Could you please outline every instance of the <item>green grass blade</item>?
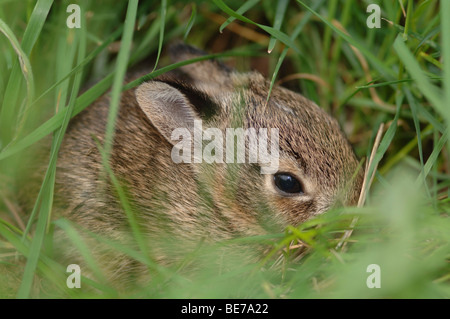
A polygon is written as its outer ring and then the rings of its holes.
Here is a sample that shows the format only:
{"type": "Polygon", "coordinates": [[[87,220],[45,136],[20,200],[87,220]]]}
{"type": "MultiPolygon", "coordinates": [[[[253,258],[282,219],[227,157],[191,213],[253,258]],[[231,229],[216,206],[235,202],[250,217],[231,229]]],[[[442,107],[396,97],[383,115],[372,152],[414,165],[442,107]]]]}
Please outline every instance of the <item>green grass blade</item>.
{"type": "MultiPolygon", "coordinates": [[[[42,274],[48,278],[54,283],[56,287],[60,287],[62,282],[65,283],[66,280],[65,271],[62,266],[45,255],[41,255],[37,267],[41,270],[42,274]]],[[[22,241],[20,236],[20,232],[15,231],[14,229],[6,224],[0,220],[0,235],[4,238],[16,249],[18,253],[24,256],[29,256],[31,247],[22,241]]],[[[72,289],[67,289],[63,291],[70,297],[75,298],[77,293],[72,289]]]]}
{"type": "Polygon", "coordinates": [[[60,227],[65,233],[74,245],[78,250],[86,262],[86,263],[90,268],[95,276],[102,282],[106,282],[106,280],[92,255],[90,250],[83,238],[78,232],[76,228],[67,220],[63,219],[59,219],[54,222],[56,226],[60,227]]]}
{"type": "MultiPolygon", "coordinates": [[[[11,29],[0,19],[0,32],[4,34],[8,39],[16,54],[18,58],[20,66],[20,69],[26,82],[27,90],[26,107],[24,111],[28,110],[34,98],[34,93],[35,89],[34,80],[31,64],[26,53],[25,53],[11,29]]],[[[1,110],[4,115],[8,109],[11,110],[15,106],[4,104],[1,110]]],[[[24,122],[23,114],[19,114],[19,118],[21,118],[24,122]]],[[[2,142],[1,135],[0,138],[0,147],[1,149],[2,142]]],[[[5,115],[6,119],[13,115],[5,115]]],[[[8,96],[5,102],[9,101],[8,96]]]]}
{"type": "MultiPolygon", "coordinates": [[[[112,170],[106,158],[105,150],[101,146],[97,140],[97,146],[101,155],[103,159],[103,166],[107,173],[113,185],[118,196],[123,209],[126,215],[131,228],[131,230],[138,245],[138,246],[146,259],[150,257],[148,253],[148,249],[146,241],[136,217],[129,200],[124,190],[119,181],[112,170]]],[[[151,264],[151,260],[148,260],[147,264],[151,264]]]]}
{"type": "MultiPolygon", "coordinates": [[[[273,73],[272,76],[268,93],[266,101],[270,100],[269,99],[279,71],[284,60],[288,52],[289,48],[285,48],[282,52],[279,57],[273,73]]],[[[307,12],[300,23],[298,23],[292,34],[291,39],[293,40],[298,37],[303,28],[309,20],[311,18],[312,14],[311,12],[307,12]]],[[[319,7],[323,2],[323,0],[315,2],[315,6],[319,7]]]]}
{"type": "Polygon", "coordinates": [[[440,1],[441,11],[441,27],[442,37],[441,35],[442,42],[444,67],[444,76],[443,87],[445,94],[443,104],[443,106],[446,106],[444,116],[447,120],[447,125],[450,125],[450,19],[443,14],[450,12],[450,1],[440,1]]]}
{"type": "MultiPolygon", "coordinates": [[[[146,33],[145,37],[142,39],[140,43],[138,43],[138,46],[135,51],[134,49],[130,57],[130,64],[134,64],[135,61],[139,61],[139,60],[148,56],[149,52],[152,52],[151,49],[155,44],[155,39],[158,33],[159,33],[159,29],[161,18],[157,17],[154,22],[146,33]]],[[[170,15],[169,13],[169,17],[170,19],[170,15]]]]}
{"type": "Polygon", "coordinates": [[[413,10],[412,6],[413,4],[412,0],[408,0],[407,13],[404,30],[403,37],[403,39],[406,41],[408,39],[408,35],[410,27],[411,21],[411,17],[413,14],[413,10]]]}
{"type": "MultiPolygon", "coordinates": [[[[56,165],[57,154],[64,134],[66,130],[74,108],[76,99],[81,85],[81,73],[77,73],[75,76],[74,83],[70,100],[68,106],[57,114],[61,116],[62,123],[55,135],[53,140],[52,145],[49,164],[40,189],[37,197],[36,202],[23,235],[23,239],[29,233],[31,226],[40,204],[41,204],[41,199],[44,195],[49,184],[51,184],[50,180],[52,176],[52,172],[56,165]]],[[[80,44],[78,51],[78,58],[80,59],[84,56],[85,48],[85,44],[80,44]]],[[[73,44],[71,50],[76,51],[77,46],[73,44]]],[[[69,56],[73,56],[72,52],[69,56]]]]}
{"type": "Polygon", "coordinates": [[[419,89],[425,96],[433,105],[436,110],[446,117],[448,122],[450,123],[450,113],[447,111],[442,99],[441,98],[442,94],[440,89],[432,84],[430,82],[417,62],[412,54],[406,46],[400,34],[396,39],[393,46],[403,64],[410,75],[415,81],[419,89]]]}
{"type": "MultiPolygon", "coordinates": [[[[49,165],[34,208],[25,232],[22,237],[26,236],[38,207],[40,207],[40,211],[37,222],[36,229],[31,245],[30,253],[27,260],[21,285],[17,294],[18,298],[28,298],[30,294],[35,271],[38,264],[40,254],[47,228],[48,220],[49,220],[52,207],[54,186],[56,171],[56,165],[57,155],[74,108],[76,99],[81,86],[82,73],[78,73],[75,77],[70,99],[68,107],[63,111],[64,115],[63,121],[60,128],[53,139],[49,165]]],[[[78,39],[79,43],[78,60],[81,62],[84,58],[86,47],[86,31],[82,27],[78,39]]]]}
{"type": "Polygon", "coordinates": [[[185,41],[187,38],[195,22],[197,15],[197,7],[195,3],[193,3],[192,6],[192,10],[191,15],[186,26],[184,33],[183,40],[185,41]]]}
{"type": "Polygon", "coordinates": [[[46,90],[38,97],[33,101],[33,105],[57,87],[66,80],[78,72],[82,71],[85,66],[89,63],[101,52],[106,48],[113,42],[122,34],[123,29],[124,28],[120,27],[104,41],[93,51],[79,64],[54,84],[46,90]]]}
{"type": "MultiPolygon", "coordinates": [[[[404,97],[401,95],[397,95],[396,100],[396,104],[397,108],[396,113],[392,122],[386,132],[382,138],[374,157],[371,166],[367,168],[368,171],[367,176],[370,178],[372,175],[375,168],[381,160],[387,151],[393,140],[397,130],[399,117],[400,117],[402,101],[404,97]]],[[[370,185],[367,186],[370,188],[370,185]]]]}
{"type": "Polygon", "coordinates": [[[301,5],[304,6],[307,10],[311,12],[315,15],[336,33],[346,41],[358,49],[373,65],[382,75],[386,77],[387,80],[393,80],[396,75],[390,68],[386,66],[386,64],[374,55],[369,48],[365,47],[363,44],[356,40],[352,37],[346,34],[337,28],[331,23],[324,18],[318,13],[314,10],[299,0],[295,0],[301,5]]]}
{"type": "Polygon", "coordinates": [[[111,100],[106,127],[105,140],[105,145],[104,145],[106,157],[104,160],[107,162],[111,152],[113,140],[116,117],[117,117],[124,78],[127,69],[130,52],[137,12],[138,2],[137,0],[131,0],[128,2],[127,13],[124,25],[124,30],[121,42],[121,47],[118,55],[111,94],[111,100]]]}
{"type": "MultiPolygon", "coordinates": [[[[5,91],[5,95],[3,99],[3,106],[0,112],[0,136],[2,136],[4,145],[10,141],[16,128],[17,122],[20,118],[16,115],[22,113],[25,111],[22,106],[19,113],[16,107],[19,98],[22,81],[21,75],[21,67],[15,62],[5,91]]],[[[36,4],[32,13],[26,29],[23,36],[21,45],[22,49],[26,56],[30,55],[31,51],[39,36],[48,14],[53,3],[53,0],[39,0],[36,4]]],[[[27,106],[29,106],[32,101],[27,101],[27,106]]]]}
{"type": "MultiPolygon", "coordinates": [[[[231,51],[221,53],[213,54],[209,54],[175,63],[157,70],[139,78],[127,84],[123,88],[123,90],[127,90],[135,87],[144,82],[152,79],[156,77],[165,73],[181,67],[187,65],[202,61],[211,59],[227,57],[246,56],[254,56],[256,53],[246,51],[242,51],[230,50],[231,51]]],[[[2,157],[0,152],[0,154],[0,160],[2,157]]]]}
{"type": "MultiPolygon", "coordinates": [[[[64,112],[59,112],[25,137],[16,142],[5,147],[0,154],[0,161],[15,154],[20,151],[32,145],[60,127],[63,121],[65,114],[64,112]]],[[[112,82],[113,74],[110,74],[94,86],[79,97],[76,102],[72,117],[79,113],[92,103],[110,87],[112,82]]]]}
{"type": "Polygon", "coordinates": [[[426,177],[424,170],[424,158],[423,153],[422,140],[420,126],[420,122],[418,118],[418,110],[417,103],[413,97],[411,92],[407,88],[403,87],[403,90],[405,93],[406,98],[410,106],[412,113],[415,130],[416,130],[418,147],[419,156],[419,160],[421,165],[421,175],[423,176],[423,180],[422,181],[428,194],[430,195],[429,189],[425,179],[426,177]]]}
{"type": "MultiPolygon", "coordinates": [[[[257,4],[260,0],[248,0],[240,7],[236,10],[236,13],[242,15],[257,4]]],[[[225,28],[236,19],[235,17],[231,16],[221,25],[219,29],[220,33],[222,33],[225,28]]]]}
{"type": "Polygon", "coordinates": [[[448,139],[449,128],[445,132],[441,137],[438,142],[433,149],[433,150],[426,162],[419,176],[416,181],[416,184],[423,182],[430,172],[432,168],[436,163],[439,156],[444,146],[448,139]]]}
{"type": "Polygon", "coordinates": [[[36,227],[35,234],[31,243],[29,255],[27,256],[27,260],[22,281],[17,294],[17,297],[21,299],[29,297],[34,278],[35,270],[38,264],[39,259],[47,227],[48,217],[50,213],[53,199],[53,190],[55,178],[55,172],[50,170],[48,181],[48,188],[44,186],[43,187],[46,191],[43,197],[40,213],[36,227]]]}
{"type": "MultiPolygon", "coordinates": [[[[406,157],[413,149],[417,147],[418,140],[418,136],[415,136],[409,143],[402,147],[402,149],[398,151],[395,155],[391,156],[388,161],[384,164],[382,168],[380,168],[378,173],[382,175],[383,175],[402,160],[406,158],[406,157]]],[[[421,131],[420,135],[422,139],[428,136],[432,133],[432,126],[431,124],[421,131]]],[[[424,167],[419,168],[422,170],[423,168],[424,167]]]]}
{"type": "MultiPolygon", "coordinates": [[[[424,106],[419,103],[414,102],[414,106],[417,116],[421,116],[423,117],[422,121],[425,120],[430,123],[438,130],[443,134],[445,130],[445,126],[427,110],[424,106]]],[[[393,86],[393,85],[401,83],[408,83],[415,80],[410,78],[409,79],[405,79],[393,81],[389,81],[375,84],[368,84],[360,86],[356,86],[357,90],[370,88],[375,87],[393,86]]],[[[428,79],[437,80],[443,79],[440,77],[434,77],[428,79]]],[[[413,99],[412,95],[410,99],[413,99]]],[[[349,100],[347,98],[346,102],[349,100]]],[[[411,100],[414,101],[416,100],[411,100]]]]}
{"type": "MultiPolygon", "coordinates": [[[[22,81],[21,75],[21,67],[15,62],[5,92],[2,109],[0,111],[0,136],[2,136],[4,146],[12,139],[15,132],[17,123],[20,119],[16,114],[22,114],[25,110],[21,106],[19,113],[16,107],[19,98],[22,81]]],[[[26,56],[30,55],[31,51],[39,36],[53,2],[53,0],[38,0],[31,15],[22,39],[21,47],[26,56]]],[[[28,107],[32,101],[28,101],[28,107]]]]}
{"type": "Polygon", "coordinates": [[[292,40],[284,33],[271,27],[256,23],[249,19],[241,15],[234,11],[230,8],[221,0],[213,0],[214,3],[223,11],[227,14],[238,19],[242,21],[256,26],[260,28],[268,33],[275,38],[289,47],[293,49],[298,53],[300,53],[300,51],[292,40]]]}
{"type": "MultiPolygon", "coordinates": [[[[44,123],[28,135],[14,143],[7,146],[0,153],[0,160],[7,158],[32,145],[46,136],[62,125],[61,124],[65,114],[58,113],[44,123]]],[[[222,53],[207,55],[169,65],[146,75],[125,85],[122,90],[127,90],[135,87],[144,82],[152,79],[160,75],[183,66],[201,61],[215,58],[235,56],[254,56],[256,53],[244,51],[231,51],[222,53]]],[[[72,115],[72,117],[78,114],[91,104],[106,91],[111,85],[113,79],[114,73],[111,73],[94,86],[78,97],[72,115]]]]}
{"type": "Polygon", "coordinates": [[[160,19],[159,24],[160,28],[159,29],[159,39],[158,50],[155,65],[153,69],[153,72],[157,67],[162,49],[162,47],[164,40],[164,32],[166,19],[167,5],[167,0],[162,0],[161,3],[160,19]]]}
{"type": "MultiPolygon", "coordinates": [[[[331,64],[327,76],[330,80],[330,87],[334,87],[336,81],[338,70],[339,61],[342,51],[342,46],[343,38],[339,37],[331,48],[329,43],[327,47],[332,49],[331,58],[331,64]]],[[[353,1],[346,1],[343,9],[341,14],[340,21],[343,27],[346,27],[351,19],[351,11],[353,7],[353,1]]],[[[324,59],[326,56],[324,54],[324,59]]],[[[324,45],[326,44],[324,41],[324,45]]]]}
{"type": "Polygon", "coordinates": [[[37,40],[39,36],[45,22],[51,7],[53,3],[53,0],[38,0],[34,8],[29,21],[28,22],[27,27],[24,33],[22,43],[22,47],[25,52],[29,55],[37,40]]]}
{"type": "MultiPolygon", "coordinates": [[[[274,23],[273,28],[276,30],[280,30],[285,14],[287,7],[289,3],[289,0],[280,0],[277,2],[277,6],[276,10],[274,23]]],[[[268,53],[271,53],[275,46],[276,42],[276,38],[272,37],[271,38],[268,47],[268,53]]]]}
{"type": "MultiPolygon", "coordinates": [[[[392,81],[380,82],[382,83],[368,84],[355,87],[358,88],[363,89],[370,88],[374,88],[388,86],[393,86],[391,85],[402,83],[414,81],[414,79],[410,78],[406,79],[404,79],[392,81]]],[[[444,78],[440,77],[432,77],[434,78],[429,78],[429,80],[441,80],[444,78]]]]}

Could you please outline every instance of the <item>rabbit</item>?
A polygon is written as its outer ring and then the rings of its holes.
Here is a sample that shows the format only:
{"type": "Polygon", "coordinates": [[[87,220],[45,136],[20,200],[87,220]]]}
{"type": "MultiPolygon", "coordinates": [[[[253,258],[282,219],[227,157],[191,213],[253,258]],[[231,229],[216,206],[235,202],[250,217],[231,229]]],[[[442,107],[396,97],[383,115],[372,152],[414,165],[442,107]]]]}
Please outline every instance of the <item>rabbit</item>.
{"type": "MultiPolygon", "coordinates": [[[[261,235],[282,231],[288,225],[298,225],[328,210],[335,205],[353,205],[357,202],[363,178],[354,152],[335,119],[302,95],[275,85],[267,101],[270,82],[257,72],[240,73],[217,60],[203,60],[154,79],[122,93],[109,164],[123,189],[131,211],[147,246],[157,262],[163,262],[169,250],[162,245],[163,239],[174,239],[187,250],[188,244],[204,240],[214,242],[238,237],[261,235]],[[278,143],[276,169],[264,174],[261,169],[266,164],[255,162],[234,163],[197,161],[175,162],[172,154],[179,152],[180,139],[174,140],[173,131],[180,127],[195,135],[194,124],[201,121],[203,129],[216,128],[223,132],[228,128],[277,129],[278,143]]],[[[116,189],[105,172],[98,144],[103,145],[109,106],[109,95],[105,94],[72,120],[66,133],[59,153],[55,186],[54,215],[65,218],[91,232],[125,243],[130,243],[132,230],[116,189]]],[[[109,277],[117,279],[121,274],[140,270],[139,263],[124,254],[109,258],[107,248],[89,244],[96,255],[108,260],[109,277]]],[[[176,44],[169,49],[172,60],[177,62],[205,55],[202,50],[183,44],[176,44]]],[[[73,256],[76,249],[74,244],[66,244],[63,249],[66,256],[73,256]]],[[[149,70],[143,70],[138,74],[146,74],[149,70]]],[[[246,151],[252,147],[246,142],[246,151]]],[[[137,78],[135,72],[129,78],[137,78]]]]}

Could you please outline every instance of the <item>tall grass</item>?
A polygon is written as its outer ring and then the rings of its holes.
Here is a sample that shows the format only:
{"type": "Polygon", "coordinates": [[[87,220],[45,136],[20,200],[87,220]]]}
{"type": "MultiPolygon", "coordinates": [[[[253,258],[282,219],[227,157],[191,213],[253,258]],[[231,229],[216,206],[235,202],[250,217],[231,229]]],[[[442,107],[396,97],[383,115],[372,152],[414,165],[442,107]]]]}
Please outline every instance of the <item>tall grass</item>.
{"type": "Polygon", "coordinates": [[[450,21],[443,16],[450,11],[449,1],[372,1],[380,5],[383,20],[380,29],[369,29],[366,24],[368,3],[364,1],[209,1],[78,1],[82,11],[81,29],[69,29],[66,25],[68,1],[0,1],[0,297],[114,298],[119,297],[178,298],[225,297],[267,298],[450,298],[449,156],[448,125],[450,118],[450,21]],[[275,84],[280,83],[312,99],[338,119],[360,158],[366,158],[365,202],[354,208],[336,208],[297,227],[288,227],[284,233],[250,238],[240,238],[206,247],[200,246],[175,266],[158,266],[149,256],[145,241],[120,183],[110,174],[138,245],[131,247],[90,233],[92,238],[146,265],[152,272],[152,283],[131,292],[119,291],[111,286],[80,235],[81,229],[68,220],[52,218],[54,183],[58,150],[70,120],[111,88],[111,104],[105,145],[99,145],[106,167],[121,92],[182,65],[210,58],[224,58],[242,72],[255,67],[275,84]],[[52,253],[54,229],[62,229],[84,258],[92,276],[82,276],[83,289],[69,289],[66,285],[66,265],[61,265],[52,253]],[[38,164],[30,149],[42,147],[38,143],[49,136],[51,148],[45,176],[31,212],[24,212],[18,199],[24,185],[26,166],[38,164]],[[183,38],[188,42],[213,53],[197,59],[171,64],[163,53],[165,45],[183,38]],[[145,77],[123,86],[125,70],[146,59],[152,59],[154,67],[145,77]],[[267,256],[258,263],[241,265],[240,256],[256,244],[269,245],[267,256]],[[368,265],[379,264],[381,271],[381,288],[367,288],[368,265]],[[239,247],[235,254],[223,254],[226,247],[239,247]]]}

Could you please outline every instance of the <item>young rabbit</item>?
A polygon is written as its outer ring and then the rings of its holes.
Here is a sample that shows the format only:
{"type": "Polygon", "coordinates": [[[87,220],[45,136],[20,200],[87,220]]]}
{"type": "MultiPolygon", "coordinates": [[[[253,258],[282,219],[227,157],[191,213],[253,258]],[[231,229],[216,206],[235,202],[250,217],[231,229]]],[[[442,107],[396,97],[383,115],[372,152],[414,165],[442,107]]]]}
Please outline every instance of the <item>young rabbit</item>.
{"type": "MultiPolygon", "coordinates": [[[[112,170],[124,189],[141,232],[154,256],[163,256],[169,253],[158,245],[165,238],[176,239],[184,245],[188,242],[214,241],[236,237],[258,235],[282,231],[286,225],[296,225],[324,212],[337,203],[349,205],[356,203],[362,182],[362,172],[356,173],[358,164],[351,147],[335,121],[315,104],[297,93],[275,86],[268,101],[269,82],[256,72],[239,73],[216,61],[207,60],[182,67],[179,71],[142,84],[138,88],[123,92],[116,127],[110,162],[112,170]],[[263,163],[212,163],[195,161],[176,163],[172,156],[180,150],[175,148],[181,139],[173,139],[173,131],[181,127],[194,135],[195,124],[202,120],[203,129],[216,128],[225,133],[226,128],[277,129],[279,145],[276,171],[262,174],[263,163]]],[[[95,233],[127,243],[131,232],[130,224],[114,187],[105,174],[97,141],[103,144],[109,104],[109,96],[105,94],[73,120],[66,134],[58,159],[55,192],[55,214],[66,218],[95,233]]],[[[175,62],[200,56],[202,52],[189,46],[179,44],[172,47],[171,55],[175,62]]],[[[129,271],[137,264],[125,256],[109,259],[111,275],[129,271]]],[[[66,255],[71,256],[70,244],[64,248],[66,255]]],[[[99,248],[97,255],[106,256],[108,252],[99,248]]],[[[247,141],[245,145],[248,153],[251,147],[247,141]]]]}

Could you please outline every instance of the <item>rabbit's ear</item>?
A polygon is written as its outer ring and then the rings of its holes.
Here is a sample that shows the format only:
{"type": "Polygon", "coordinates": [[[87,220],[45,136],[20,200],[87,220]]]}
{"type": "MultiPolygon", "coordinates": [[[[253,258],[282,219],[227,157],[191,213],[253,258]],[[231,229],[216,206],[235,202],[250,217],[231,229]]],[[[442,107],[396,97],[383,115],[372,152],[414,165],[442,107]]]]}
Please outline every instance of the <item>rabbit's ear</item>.
{"type": "MultiPolygon", "coordinates": [[[[233,70],[218,60],[208,59],[181,67],[181,70],[187,77],[186,81],[190,82],[200,89],[207,87],[215,87],[223,89],[230,86],[230,75],[233,70]]],[[[179,62],[203,56],[207,53],[191,46],[182,43],[178,43],[170,46],[170,55],[173,62],[179,62]]]]}
{"type": "Polygon", "coordinates": [[[156,81],[152,81],[141,84],[137,89],[135,93],[138,104],[147,117],[158,131],[172,144],[175,144],[171,137],[176,128],[187,129],[192,135],[194,132],[194,121],[200,119],[193,106],[185,95],[175,88],[167,83],[156,81]]]}

